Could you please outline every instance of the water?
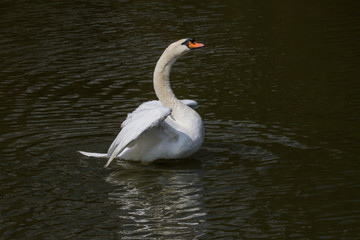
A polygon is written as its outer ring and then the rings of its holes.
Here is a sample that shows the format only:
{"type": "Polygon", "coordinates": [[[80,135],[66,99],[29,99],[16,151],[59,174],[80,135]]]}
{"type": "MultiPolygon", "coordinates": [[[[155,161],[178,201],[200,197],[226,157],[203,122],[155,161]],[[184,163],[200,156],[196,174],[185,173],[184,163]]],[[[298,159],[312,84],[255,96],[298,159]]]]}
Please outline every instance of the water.
{"type": "Polygon", "coordinates": [[[359,105],[360,20],[357,1],[327,1],[322,3],[289,1],[271,2],[243,1],[177,1],[172,3],[160,1],[78,1],[73,2],[2,1],[0,27],[0,127],[0,212],[0,239],[358,239],[360,218],[359,105]],[[143,165],[135,163],[117,163],[104,170],[105,160],[83,158],[76,150],[105,152],[119,130],[120,124],[128,113],[141,103],[155,98],[151,81],[154,65],[165,47],[172,42],[185,37],[194,37],[208,47],[185,55],[174,66],[171,78],[175,93],[181,98],[195,99],[200,105],[198,111],[205,121],[206,135],[204,145],[197,154],[188,159],[143,165]]]}

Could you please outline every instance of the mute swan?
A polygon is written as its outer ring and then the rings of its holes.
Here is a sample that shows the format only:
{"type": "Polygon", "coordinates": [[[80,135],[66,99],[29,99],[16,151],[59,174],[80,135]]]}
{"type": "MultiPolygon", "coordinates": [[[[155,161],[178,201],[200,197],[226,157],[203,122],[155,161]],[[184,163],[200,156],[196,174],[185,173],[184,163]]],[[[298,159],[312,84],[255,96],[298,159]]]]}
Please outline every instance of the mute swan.
{"type": "Polygon", "coordinates": [[[127,160],[135,160],[143,162],[150,162],[159,159],[176,159],[188,157],[196,152],[202,145],[204,138],[204,127],[203,122],[199,114],[194,110],[197,106],[197,102],[190,100],[178,100],[174,94],[170,86],[169,77],[171,69],[176,60],[183,55],[193,49],[204,47],[204,44],[195,42],[195,38],[182,39],[171,44],[167,47],[161,56],[156,65],[153,76],[154,89],[159,101],[151,101],[141,104],[136,110],[129,114],[126,119],[122,124],[122,129],[113,142],[108,150],[107,154],[94,153],[79,151],[83,155],[94,157],[108,157],[106,167],[117,157],[127,160]]]}

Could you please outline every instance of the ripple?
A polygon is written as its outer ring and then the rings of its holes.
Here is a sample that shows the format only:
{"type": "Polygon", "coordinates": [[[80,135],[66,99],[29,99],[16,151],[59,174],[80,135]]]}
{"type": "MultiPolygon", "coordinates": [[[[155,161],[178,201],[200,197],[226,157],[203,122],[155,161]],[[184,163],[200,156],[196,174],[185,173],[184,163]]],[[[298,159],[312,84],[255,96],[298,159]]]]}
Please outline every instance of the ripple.
{"type": "Polygon", "coordinates": [[[271,2],[235,1],[231,5],[214,1],[175,1],[105,1],[95,0],[66,3],[62,1],[18,1],[2,0],[0,26],[0,182],[0,235],[7,239],[280,239],[326,238],[331,239],[355,239],[358,234],[359,178],[358,103],[358,26],[359,15],[355,10],[356,1],[339,4],[313,2],[300,7],[291,3],[274,6],[271,2]],[[103,169],[104,159],[81,158],[75,150],[105,151],[120,129],[120,123],[142,102],[156,98],[151,81],[154,65],[166,44],[184,36],[196,38],[207,45],[206,49],[186,56],[177,62],[171,76],[175,93],[182,98],[193,98],[200,103],[199,113],[205,121],[206,135],[203,147],[191,158],[174,161],[163,161],[148,165],[120,161],[109,169],[103,169]]]}
{"type": "Polygon", "coordinates": [[[144,238],[171,237],[186,239],[197,234],[201,234],[201,229],[200,224],[204,222],[204,218],[207,214],[204,210],[202,201],[203,189],[201,185],[201,176],[199,173],[192,171],[175,172],[171,171],[160,171],[151,167],[144,169],[140,165],[139,168],[131,170],[131,173],[121,171],[115,172],[106,179],[118,187],[116,191],[110,193],[110,199],[117,202],[121,215],[119,216],[123,224],[123,228],[120,232],[120,236],[124,238],[135,236],[144,238]]]}

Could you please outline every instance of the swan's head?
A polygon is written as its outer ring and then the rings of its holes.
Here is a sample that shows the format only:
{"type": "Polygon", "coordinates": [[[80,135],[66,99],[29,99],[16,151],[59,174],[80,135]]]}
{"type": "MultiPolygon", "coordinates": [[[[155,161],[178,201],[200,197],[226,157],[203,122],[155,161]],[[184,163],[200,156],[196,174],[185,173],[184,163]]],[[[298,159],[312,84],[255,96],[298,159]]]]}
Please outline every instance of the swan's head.
{"type": "Polygon", "coordinates": [[[205,45],[201,43],[197,43],[194,38],[188,38],[186,39],[182,39],[170,44],[166,50],[170,52],[175,57],[179,57],[183,55],[189,51],[192,50],[204,47],[205,45]]]}
{"type": "Polygon", "coordinates": [[[187,47],[187,49],[191,50],[201,48],[205,46],[205,45],[201,43],[197,43],[194,38],[187,38],[189,39],[184,39],[180,40],[181,44],[182,45],[187,47]]]}

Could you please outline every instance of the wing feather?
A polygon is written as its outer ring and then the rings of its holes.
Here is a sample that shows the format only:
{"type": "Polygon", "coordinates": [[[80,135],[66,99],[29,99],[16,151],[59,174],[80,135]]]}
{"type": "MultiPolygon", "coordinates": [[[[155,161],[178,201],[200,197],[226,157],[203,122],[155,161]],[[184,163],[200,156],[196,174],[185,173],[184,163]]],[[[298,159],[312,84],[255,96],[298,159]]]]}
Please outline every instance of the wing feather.
{"type": "Polygon", "coordinates": [[[197,109],[198,108],[198,104],[195,100],[191,100],[185,99],[186,100],[181,100],[181,102],[182,102],[190,107],[194,109],[197,109]]]}
{"type": "Polygon", "coordinates": [[[105,167],[106,167],[111,163],[113,159],[119,155],[125,148],[139,137],[143,133],[147,130],[151,128],[159,125],[165,118],[171,114],[171,109],[162,105],[159,101],[150,101],[142,104],[134,111],[128,115],[126,119],[122,124],[122,129],[113,142],[108,150],[107,156],[109,159],[105,167]]]}

